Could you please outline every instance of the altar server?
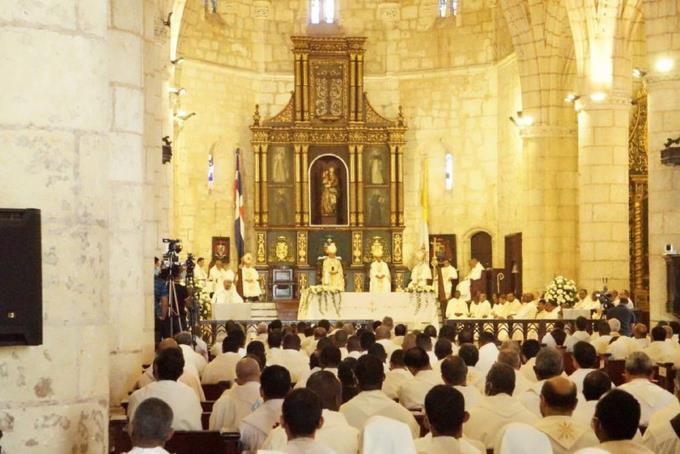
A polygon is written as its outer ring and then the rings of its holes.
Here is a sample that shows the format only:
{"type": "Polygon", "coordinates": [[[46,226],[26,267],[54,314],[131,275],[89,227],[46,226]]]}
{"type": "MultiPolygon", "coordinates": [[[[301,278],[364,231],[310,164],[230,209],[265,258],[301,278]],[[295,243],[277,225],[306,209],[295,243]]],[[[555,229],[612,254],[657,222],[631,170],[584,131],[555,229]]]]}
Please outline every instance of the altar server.
{"type": "Polygon", "coordinates": [[[224,275],[224,279],[221,288],[216,290],[213,296],[213,304],[243,303],[243,299],[237,292],[234,284],[235,276],[232,270],[227,270],[224,275]]]}
{"type": "Polygon", "coordinates": [[[446,299],[450,299],[451,297],[454,282],[458,280],[458,272],[455,267],[452,266],[449,259],[445,258],[442,265],[441,270],[441,276],[445,293],[446,299]]]}
{"type": "Polygon", "coordinates": [[[322,284],[328,286],[340,291],[345,291],[345,284],[342,264],[339,258],[336,256],[337,250],[335,243],[330,243],[326,248],[326,256],[323,261],[322,268],[322,284]]]}
{"type": "Polygon", "coordinates": [[[241,268],[243,283],[243,296],[245,300],[250,302],[257,301],[262,293],[259,281],[259,275],[256,269],[252,266],[253,262],[252,254],[247,253],[242,257],[241,264],[241,268]]]}
{"type": "Polygon", "coordinates": [[[421,285],[428,285],[428,280],[432,281],[432,274],[429,265],[426,260],[426,253],[424,249],[419,249],[416,254],[416,263],[411,271],[411,276],[410,285],[414,286],[421,285]]]}
{"type": "Polygon", "coordinates": [[[383,256],[383,252],[382,247],[375,247],[373,253],[374,260],[371,264],[370,269],[370,282],[369,291],[372,293],[389,293],[391,290],[391,282],[389,266],[382,260],[383,256]]]}
{"type": "Polygon", "coordinates": [[[208,276],[204,268],[205,263],[205,259],[203,257],[199,257],[196,262],[196,265],[194,269],[194,281],[197,286],[204,287],[208,286],[208,276]]]}

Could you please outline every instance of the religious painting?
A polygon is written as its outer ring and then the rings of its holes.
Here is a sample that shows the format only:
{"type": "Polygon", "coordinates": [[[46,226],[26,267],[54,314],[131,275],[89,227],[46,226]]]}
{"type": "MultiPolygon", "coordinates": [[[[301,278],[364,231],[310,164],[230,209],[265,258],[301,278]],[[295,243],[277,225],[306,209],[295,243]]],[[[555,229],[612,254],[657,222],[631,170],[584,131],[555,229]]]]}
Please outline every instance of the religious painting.
{"type": "Polygon", "coordinates": [[[385,226],[390,224],[389,213],[389,193],[387,188],[379,188],[367,187],[364,192],[365,194],[364,201],[365,205],[364,209],[365,215],[365,225],[370,226],[385,226]]]}
{"type": "Polygon", "coordinates": [[[363,180],[365,185],[385,185],[389,184],[389,156],[387,147],[383,146],[367,146],[363,152],[363,167],[364,171],[363,180]]]}
{"type": "Polygon", "coordinates": [[[310,201],[311,225],[348,225],[348,173],[346,164],[339,156],[332,154],[324,154],[315,159],[310,166],[309,173],[310,201]]]}
{"type": "Polygon", "coordinates": [[[219,260],[226,264],[230,262],[230,237],[212,237],[212,262],[219,260]]]}
{"type": "Polygon", "coordinates": [[[293,154],[290,147],[278,145],[271,145],[268,151],[268,179],[271,183],[278,184],[290,184],[293,180],[293,171],[294,167],[293,160],[293,154]]]}
{"type": "Polygon", "coordinates": [[[294,214],[295,210],[294,205],[294,190],[290,187],[284,187],[272,186],[268,188],[269,212],[269,225],[276,226],[289,226],[294,224],[294,214]]]}
{"type": "Polygon", "coordinates": [[[296,240],[294,232],[282,231],[272,231],[268,233],[267,243],[268,257],[268,263],[294,263],[296,255],[296,240]]]}
{"type": "Polygon", "coordinates": [[[441,234],[437,235],[429,235],[430,251],[430,262],[435,256],[440,264],[447,258],[452,266],[457,267],[457,259],[456,238],[456,234],[441,234]]]}
{"type": "Polygon", "coordinates": [[[316,61],[311,64],[311,84],[312,106],[314,118],[325,122],[332,121],[336,121],[344,117],[345,113],[346,98],[347,94],[343,87],[347,85],[346,81],[347,71],[346,69],[347,63],[342,60],[333,61],[325,60],[316,61]]]}

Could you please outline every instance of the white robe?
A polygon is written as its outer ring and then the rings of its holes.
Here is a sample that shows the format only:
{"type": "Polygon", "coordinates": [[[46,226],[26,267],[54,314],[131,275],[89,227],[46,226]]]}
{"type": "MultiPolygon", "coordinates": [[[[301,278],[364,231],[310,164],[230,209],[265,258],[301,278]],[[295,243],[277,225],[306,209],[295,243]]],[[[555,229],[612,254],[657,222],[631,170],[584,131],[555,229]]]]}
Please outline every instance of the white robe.
{"type": "Polygon", "coordinates": [[[291,376],[291,382],[295,383],[310,370],[309,365],[309,358],[303,352],[292,349],[285,349],[280,351],[280,355],[276,358],[272,357],[272,362],[268,360],[267,365],[279,365],[286,368],[289,372],[291,376]]]}
{"type": "Polygon", "coordinates": [[[209,283],[208,286],[208,290],[214,292],[223,287],[223,282],[226,277],[228,269],[226,268],[218,269],[217,266],[213,266],[209,271],[208,276],[209,283]]]}
{"type": "Polygon", "coordinates": [[[157,398],[163,401],[169,405],[173,412],[172,430],[191,430],[198,431],[202,430],[202,423],[201,421],[202,409],[201,405],[194,391],[190,388],[182,383],[170,380],[162,380],[151,383],[136,391],[130,396],[127,413],[130,420],[133,419],[135,411],[140,403],[149,398],[157,398]]]}
{"type": "Polygon", "coordinates": [[[411,271],[411,278],[410,283],[417,285],[426,285],[428,280],[432,280],[432,274],[430,268],[426,262],[420,262],[415,265],[411,271]]]}
{"type": "Polygon", "coordinates": [[[244,303],[244,299],[240,296],[236,290],[235,285],[232,284],[232,286],[229,290],[225,289],[222,284],[221,289],[215,290],[212,301],[213,305],[222,304],[244,303]]]}
{"type": "Polygon", "coordinates": [[[568,352],[572,352],[575,344],[581,341],[586,342],[590,342],[590,334],[586,331],[575,331],[572,335],[568,335],[564,343],[565,346],[568,352]]]}
{"type": "Polygon", "coordinates": [[[516,319],[525,320],[533,319],[536,317],[537,309],[536,303],[532,301],[533,302],[523,303],[521,307],[517,312],[514,318],[516,319]]]}
{"type": "Polygon", "coordinates": [[[205,367],[202,378],[202,384],[215,384],[221,381],[234,381],[236,377],[235,369],[238,362],[242,357],[241,353],[228,352],[222,353],[216,357],[205,367]]]}
{"type": "Polygon", "coordinates": [[[680,405],[677,398],[671,393],[646,379],[634,379],[629,382],[619,386],[619,389],[626,391],[635,397],[640,404],[641,409],[640,426],[648,426],[651,417],[657,412],[668,406],[675,408],[680,412],[680,405]]]}
{"type": "Polygon", "coordinates": [[[552,445],[554,454],[565,454],[572,453],[580,449],[595,446],[600,442],[589,425],[583,425],[573,420],[572,416],[546,416],[534,423],[535,427],[548,436],[552,445]]]}
{"type": "Polygon", "coordinates": [[[594,447],[605,452],[615,454],[660,454],[660,453],[653,451],[642,445],[632,440],[622,440],[618,441],[613,441],[602,443],[594,447]]]}
{"type": "Polygon", "coordinates": [[[199,286],[205,288],[208,284],[208,275],[203,268],[197,265],[196,265],[194,269],[194,282],[199,286]]]}
{"type": "Polygon", "coordinates": [[[420,427],[411,412],[397,403],[380,390],[363,391],[341,406],[340,411],[346,417],[348,424],[362,431],[366,423],[371,416],[378,415],[384,416],[405,423],[409,427],[413,438],[418,438],[420,431],[420,427]]]}
{"type": "Polygon", "coordinates": [[[464,319],[469,317],[469,311],[468,306],[466,301],[461,298],[457,299],[453,298],[448,301],[446,312],[446,319],[464,319]],[[455,315],[459,313],[461,315],[455,315]]]}
{"type": "Polygon", "coordinates": [[[528,424],[532,424],[540,419],[539,417],[532,413],[524,407],[518,399],[503,393],[492,396],[483,396],[476,407],[469,409],[470,418],[463,426],[463,430],[466,437],[481,441],[485,445],[487,449],[493,449],[496,441],[496,438],[502,427],[511,422],[520,422],[528,424]]]}
{"type": "Polygon", "coordinates": [[[382,390],[389,398],[394,399],[398,398],[400,388],[414,379],[413,375],[406,369],[393,369],[385,373],[385,379],[383,382],[382,390]]]}
{"type": "Polygon", "coordinates": [[[458,273],[455,267],[450,265],[441,268],[441,274],[446,295],[445,295],[447,299],[450,299],[452,294],[452,282],[458,279],[458,273]]]}
{"type": "MultiPolygon", "coordinates": [[[[205,397],[198,374],[189,366],[185,365],[183,373],[177,381],[184,384],[192,389],[195,393],[199,401],[205,401],[205,397]]],[[[153,375],[153,366],[150,366],[145,369],[141,376],[136,383],[136,388],[139,389],[151,383],[156,381],[153,375]]]]}
{"type": "Polygon", "coordinates": [[[433,370],[421,370],[415,375],[413,379],[405,383],[399,390],[399,403],[408,409],[419,409],[423,408],[426,394],[435,386],[442,383],[441,374],[433,370]]]}
{"type": "Polygon", "coordinates": [[[260,394],[260,382],[248,382],[242,385],[235,385],[231,388],[225,391],[214,404],[209,422],[209,430],[214,430],[226,432],[233,432],[238,431],[239,424],[244,418],[254,411],[263,403],[260,394]]]}
{"type": "Polygon", "coordinates": [[[207,363],[206,359],[200,354],[196,352],[188,345],[181,344],[183,345],[179,345],[182,351],[185,362],[185,365],[189,365],[195,369],[197,373],[197,377],[201,375],[207,363]]]}
{"type": "Polygon", "coordinates": [[[252,267],[245,266],[241,267],[243,283],[242,281],[243,291],[243,296],[246,298],[252,298],[259,297],[262,293],[260,286],[259,279],[259,275],[256,269],[252,267]]]}
{"type": "Polygon", "coordinates": [[[453,387],[462,394],[464,398],[464,406],[466,412],[478,406],[481,401],[483,396],[479,389],[475,385],[469,384],[464,386],[462,385],[456,385],[453,387]]]}
{"type": "Polygon", "coordinates": [[[492,313],[491,306],[489,302],[485,300],[479,303],[471,302],[469,310],[470,314],[470,318],[474,319],[487,318],[491,317],[492,313]]]}
{"type": "Polygon", "coordinates": [[[162,447],[146,448],[134,447],[132,450],[124,454],[171,454],[163,448],[162,447]]]}
{"type": "Polygon", "coordinates": [[[568,378],[576,385],[578,399],[581,400],[585,398],[582,396],[583,388],[583,383],[586,375],[593,371],[598,369],[587,368],[583,369],[579,368],[574,371],[568,378]]]}
{"type": "Polygon", "coordinates": [[[462,438],[457,439],[453,437],[445,436],[432,437],[430,433],[428,435],[415,441],[416,449],[418,454],[447,454],[451,453],[464,454],[482,454],[480,450],[475,447],[466,440],[462,438]]]}
{"type": "Polygon", "coordinates": [[[276,423],[279,423],[282,411],[283,399],[272,399],[265,402],[252,413],[244,418],[239,425],[239,431],[241,435],[240,441],[243,443],[244,450],[249,450],[255,452],[262,447],[264,442],[276,423]]]}
{"type": "Polygon", "coordinates": [[[328,447],[327,445],[313,438],[302,437],[287,442],[287,443],[279,452],[286,454],[335,454],[336,452],[328,447]]]}
{"type": "Polygon", "coordinates": [[[499,351],[495,344],[491,343],[487,343],[479,348],[479,360],[475,366],[478,371],[485,377],[490,369],[496,361],[499,353],[499,351]]]}
{"type": "Polygon", "coordinates": [[[669,421],[677,416],[680,411],[672,407],[668,407],[656,413],[651,419],[648,427],[642,438],[642,443],[649,449],[658,454],[676,454],[680,452],[680,439],[675,433],[669,421]]]}
{"type": "Polygon", "coordinates": [[[373,261],[370,266],[370,280],[369,291],[372,293],[391,293],[391,282],[389,266],[383,261],[373,261]]]}
{"type": "MultiPolygon", "coordinates": [[[[322,415],[324,422],[322,428],[315,433],[315,440],[323,444],[333,450],[338,454],[356,454],[359,449],[359,431],[355,428],[349,425],[343,414],[326,409],[324,409],[322,415]]],[[[263,449],[277,451],[283,451],[288,441],[285,430],[281,427],[276,427],[269,435],[263,444],[263,449]]]]}

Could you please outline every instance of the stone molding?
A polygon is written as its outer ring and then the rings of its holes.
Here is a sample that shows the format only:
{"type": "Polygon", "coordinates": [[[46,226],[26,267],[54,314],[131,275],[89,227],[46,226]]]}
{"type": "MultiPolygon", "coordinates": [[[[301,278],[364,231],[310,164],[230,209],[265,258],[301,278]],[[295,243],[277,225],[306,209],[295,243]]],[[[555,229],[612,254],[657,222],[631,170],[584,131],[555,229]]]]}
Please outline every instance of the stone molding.
{"type": "Polygon", "coordinates": [[[520,129],[520,135],[523,139],[530,138],[553,137],[577,137],[577,130],[576,126],[572,127],[555,125],[538,125],[535,125],[524,127],[520,129]]]}
{"type": "Polygon", "coordinates": [[[625,96],[610,94],[608,94],[606,99],[602,101],[594,101],[585,96],[576,101],[574,107],[576,112],[587,111],[617,110],[630,109],[632,101],[630,96],[625,96]]]}

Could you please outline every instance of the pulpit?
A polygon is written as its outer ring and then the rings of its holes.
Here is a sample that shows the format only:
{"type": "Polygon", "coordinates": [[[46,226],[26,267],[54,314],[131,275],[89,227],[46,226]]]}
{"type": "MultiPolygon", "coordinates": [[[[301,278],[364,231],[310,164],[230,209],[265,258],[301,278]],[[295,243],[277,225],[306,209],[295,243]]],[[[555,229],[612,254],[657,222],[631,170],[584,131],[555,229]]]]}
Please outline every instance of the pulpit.
{"type": "Polygon", "coordinates": [[[394,289],[403,286],[406,269],[403,263],[402,244],[404,225],[404,152],[406,127],[400,110],[396,119],[388,119],[374,110],[364,89],[364,38],[339,36],[293,36],[294,92],[284,109],[269,119],[262,119],[257,105],[251,128],[255,168],[254,225],[256,241],[255,262],[263,280],[272,283],[274,269],[285,266],[293,270],[298,288],[303,289],[320,282],[316,267],[331,242],[337,246],[337,256],[341,257],[346,291],[360,291],[368,286],[367,264],[372,260],[371,251],[378,245],[382,248],[384,260],[391,266],[394,289]]]}

